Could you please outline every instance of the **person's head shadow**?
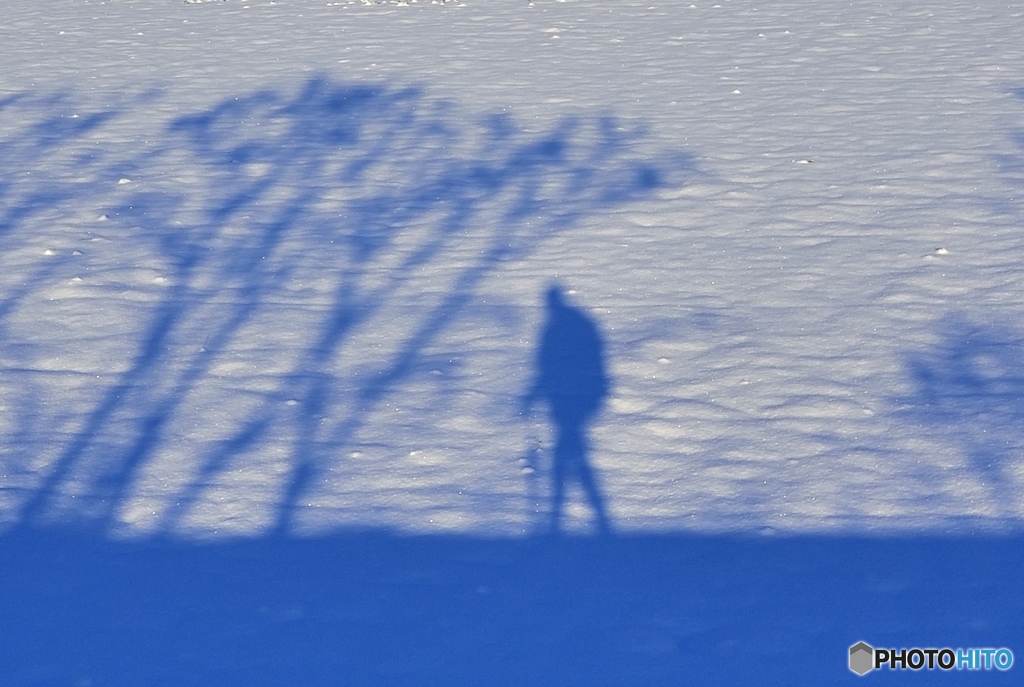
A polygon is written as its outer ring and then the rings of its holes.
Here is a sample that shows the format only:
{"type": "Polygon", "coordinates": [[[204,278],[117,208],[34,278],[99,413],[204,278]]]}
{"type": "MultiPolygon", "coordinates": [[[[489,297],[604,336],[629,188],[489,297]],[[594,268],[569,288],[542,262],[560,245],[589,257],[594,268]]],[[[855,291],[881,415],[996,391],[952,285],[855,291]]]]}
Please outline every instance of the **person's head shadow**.
{"type": "Polygon", "coordinates": [[[604,341],[594,320],[581,309],[568,303],[561,286],[554,284],[546,291],[546,317],[536,355],[534,381],[525,398],[526,409],[538,401],[544,402],[548,408],[555,436],[554,446],[551,452],[551,533],[560,532],[567,483],[572,479],[579,482],[594,512],[598,529],[604,534],[610,533],[610,525],[605,506],[605,501],[596,476],[588,460],[588,427],[600,411],[609,392],[610,382],[606,369],[604,341]]]}

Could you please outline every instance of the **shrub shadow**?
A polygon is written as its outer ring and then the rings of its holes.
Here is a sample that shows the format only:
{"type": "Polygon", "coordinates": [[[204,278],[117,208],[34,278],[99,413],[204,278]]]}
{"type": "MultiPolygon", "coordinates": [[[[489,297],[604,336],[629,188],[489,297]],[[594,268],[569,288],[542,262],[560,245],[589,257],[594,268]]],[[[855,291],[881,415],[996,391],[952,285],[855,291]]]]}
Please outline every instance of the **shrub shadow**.
{"type": "Polygon", "coordinates": [[[1021,461],[1024,443],[1024,334],[1010,327],[996,324],[980,324],[960,314],[947,317],[937,325],[938,343],[929,350],[908,354],[904,364],[912,384],[912,395],[898,399],[901,417],[924,427],[947,444],[957,447],[966,459],[966,467],[982,485],[997,517],[1020,521],[1020,505],[1017,501],[1020,486],[1013,480],[1014,469],[1021,461]]]}

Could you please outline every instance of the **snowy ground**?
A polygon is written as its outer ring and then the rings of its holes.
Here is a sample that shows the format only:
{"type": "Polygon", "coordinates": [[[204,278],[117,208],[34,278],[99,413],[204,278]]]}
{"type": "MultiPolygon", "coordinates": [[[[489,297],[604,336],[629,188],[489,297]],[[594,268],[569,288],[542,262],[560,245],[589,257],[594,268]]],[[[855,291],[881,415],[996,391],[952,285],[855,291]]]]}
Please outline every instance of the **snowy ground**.
{"type": "MultiPolygon", "coordinates": [[[[159,586],[150,569],[276,561],[281,553],[380,550],[392,577],[351,582],[369,598],[458,605],[461,592],[405,582],[416,551],[439,562],[427,572],[476,589],[475,574],[508,562],[540,586],[519,588],[517,573],[502,572],[518,611],[556,624],[609,625],[590,662],[550,684],[625,684],[633,663],[609,659],[601,641],[632,642],[617,617],[659,647],[647,685],[699,676],[692,655],[738,652],[768,636],[758,617],[796,628],[770,655],[811,647],[829,659],[801,655],[802,668],[845,680],[845,648],[873,632],[913,645],[927,641],[1006,645],[1019,635],[1020,590],[1001,588],[1021,564],[1019,532],[1024,511],[1024,340],[1021,260],[1024,256],[1024,10],[1002,2],[677,2],[469,0],[435,3],[229,0],[225,2],[6,0],[0,19],[0,526],[27,563],[4,571],[10,590],[51,572],[24,594],[48,609],[50,584],[117,594],[101,571],[111,550],[122,576],[159,586]],[[592,454],[619,541],[528,545],[547,509],[545,452],[538,474],[524,473],[521,458],[535,444],[552,445],[545,418],[520,416],[518,404],[532,377],[545,289],[557,280],[605,336],[614,392],[594,429],[592,454]],[[608,598],[642,596],[561,615],[545,600],[581,578],[608,598]],[[942,588],[956,614],[914,606],[897,623],[886,600],[942,588]],[[664,588],[619,561],[625,556],[683,575],[664,588]],[[83,555],[81,572],[55,564],[64,545],[83,555]],[[859,613],[844,588],[882,595],[859,613]],[[539,561],[564,555],[572,562],[538,571],[539,561]],[[757,590],[783,590],[770,609],[757,590]],[[825,622],[826,606],[843,611],[838,625],[825,622]],[[577,572],[610,569],[600,582],[577,572]],[[720,565],[695,571],[705,553],[720,565]],[[1005,605],[979,596],[1000,589],[1005,605]]],[[[20,657],[18,684],[128,684],[110,673],[20,657]]],[[[445,678],[442,663],[415,662],[381,684],[492,683],[471,669],[445,678]]],[[[531,654],[536,646],[512,620],[474,628],[480,638],[531,654]]],[[[590,511],[575,492],[566,529],[589,534],[590,511]]],[[[576,652],[567,632],[545,635],[550,657],[576,652]]],[[[732,677],[749,681],[771,661],[746,657],[732,677]]],[[[198,599],[218,598],[218,586],[203,577],[198,599]]],[[[381,627],[406,627],[386,604],[381,627]]],[[[299,597],[322,587],[290,581],[299,597]]]]}

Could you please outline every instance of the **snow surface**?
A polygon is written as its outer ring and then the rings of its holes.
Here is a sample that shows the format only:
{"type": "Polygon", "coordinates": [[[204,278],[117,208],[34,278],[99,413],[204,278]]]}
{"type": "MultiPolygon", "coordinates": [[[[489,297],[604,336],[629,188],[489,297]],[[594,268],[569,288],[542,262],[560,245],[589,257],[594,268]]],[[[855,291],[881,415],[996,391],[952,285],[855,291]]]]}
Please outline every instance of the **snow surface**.
{"type": "Polygon", "coordinates": [[[853,642],[1003,646],[1020,637],[1020,532],[1024,506],[1024,293],[1020,264],[1024,254],[1024,9],[1011,3],[550,1],[476,0],[441,2],[5,0],[0,19],[0,519],[10,557],[0,572],[22,651],[2,659],[18,684],[170,684],[190,673],[216,684],[283,684],[288,665],[304,666],[306,684],[394,684],[678,684],[685,681],[793,684],[851,679],[844,653],[853,642]],[[570,490],[564,540],[536,539],[547,519],[552,432],[543,413],[522,414],[522,397],[533,380],[546,290],[557,282],[601,330],[613,390],[592,432],[591,456],[616,536],[598,540],[584,495],[570,490]],[[321,628],[357,639],[326,664],[309,656],[333,651],[321,628]],[[179,652],[126,668],[123,661],[163,643],[179,652]],[[259,574],[220,606],[226,584],[252,568],[259,574]],[[365,572],[341,571],[336,556],[375,561],[365,572]],[[185,607],[196,627],[153,618],[185,607]],[[87,649],[128,633],[132,642],[107,653],[87,649]],[[69,628],[60,652],[45,637],[54,624],[69,628]],[[120,603],[122,589],[134,585],[151,595],[120,603]]]}

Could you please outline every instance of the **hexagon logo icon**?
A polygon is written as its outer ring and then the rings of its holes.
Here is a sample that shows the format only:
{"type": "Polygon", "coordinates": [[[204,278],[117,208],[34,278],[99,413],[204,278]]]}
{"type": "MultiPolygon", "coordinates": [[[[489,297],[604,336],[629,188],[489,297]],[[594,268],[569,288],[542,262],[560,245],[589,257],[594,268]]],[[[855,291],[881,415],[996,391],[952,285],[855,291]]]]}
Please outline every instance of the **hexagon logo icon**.
{"type": "Polygon", "coordinates": [[[849,652],[849,669],[858,675],[862,676],[873,669],[873,661],[874,651],[872,647],[862,641],[850,647],[849,652]]]}

